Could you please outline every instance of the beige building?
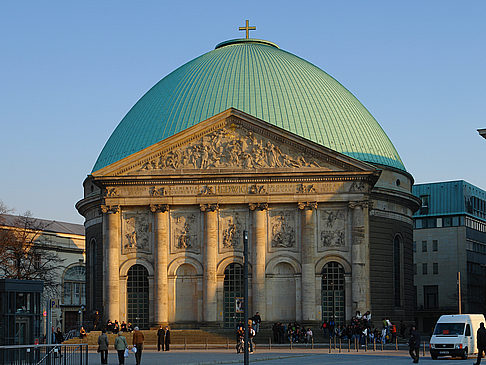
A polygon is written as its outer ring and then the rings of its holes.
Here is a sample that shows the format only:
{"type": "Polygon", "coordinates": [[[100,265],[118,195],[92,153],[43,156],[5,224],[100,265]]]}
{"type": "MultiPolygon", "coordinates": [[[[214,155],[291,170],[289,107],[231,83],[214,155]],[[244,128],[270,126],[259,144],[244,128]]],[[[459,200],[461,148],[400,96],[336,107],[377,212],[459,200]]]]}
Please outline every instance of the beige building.
{"type": "Polygon", "coordinates": [[[242,315],[235,312],[235,300],[242,296],[243,231],[248,231],[250,244],[250,314],[259,311],[264,321],[300,321],[314,323],[334,317],[340,324],[350,319],[355,312],[371,310],[377,320],[381,316],[413,320],[412,214],[418,207],[418,199],[411,195],[412,177],[406,171],[392,144],[374,119],[352,95],[322,70],[266,41],[246,39],[224,42],[208,53],[179,68],[156,85],[133,107],[107,142],[92,172],[84,182],[84,198],[75,205],[86,220],[88,309],[101,311],[105,319],[128,321],[146,328],[160,323],[195,327],[205,325],[233,328],[242,315]]]}
{"type": "MultiPolygon", "coordinates": [[[[27,236],[26,242],[32,242],[41,247],[38,265],[44,265],[45,253],[53,254],[60,259],[55,265],[48,263],[49,268],[53,266],[55,282],[51,291],[44,289],[41,306],[45,311],[50,301],[52,308],[52,326],[61,328],[63,332],[73,329],[78,329],[86,305],[85,284],[85,241],[83,225],[35,218],[20,218],[14,215],[2,214],[0,218],[0,229],[4,229],[21,231],[20,236],[27,236]]],[[[42,333],[46,328],[44,322],[42,333]]]]}

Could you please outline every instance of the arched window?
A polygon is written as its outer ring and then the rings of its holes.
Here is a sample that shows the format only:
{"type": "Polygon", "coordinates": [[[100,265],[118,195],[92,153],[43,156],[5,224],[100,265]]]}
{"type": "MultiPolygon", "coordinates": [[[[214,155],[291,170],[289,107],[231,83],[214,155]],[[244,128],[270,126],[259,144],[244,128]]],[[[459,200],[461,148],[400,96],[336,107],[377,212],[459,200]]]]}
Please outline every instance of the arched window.
{"type": "Polygon", "coordinates": [[[327,321],[334,319],[336,325],[345,325],[345,279],[343,266],[337,262],[332,261],[323,266],[322,273],[322,285],[321,289],[322,311],[322,320],[327,321]]]}
{"type": "Polygon", "coordinates": [[[402,244],[400,236],[396,235],[393,242],[393,269],[394,291],[394,303],[395,307],[402,307],[402,244]]]}
{"type": "Polygon", "coordinates": [[[224,272],[224,326],[227,328],[235,328],[238,322],[243,319],[243,313],[237,312],[235,304],[236,298],[240,298],[244,296],[243,290],[244,282],[242,265],[236,263],[232,263],[227,266],[224,272]]]}
{"type": "Polygon", "coordinates": [[[137,326],[141,329],[148,329],[149,325],[149,289],[148,272],[146,268],[139,264],[135,264],[128,270],[127,279],[127,312],[128,322],[132,323],[133,326],[137,326]]]}
{"type": "Polygon", "coordinates": [[[77,306],[86,305],[85,283],[86,279],[86,273],[85,266],[79,265],[68,268],[65,272],[63,279],[63,305],[72,305],[77,306]]]}

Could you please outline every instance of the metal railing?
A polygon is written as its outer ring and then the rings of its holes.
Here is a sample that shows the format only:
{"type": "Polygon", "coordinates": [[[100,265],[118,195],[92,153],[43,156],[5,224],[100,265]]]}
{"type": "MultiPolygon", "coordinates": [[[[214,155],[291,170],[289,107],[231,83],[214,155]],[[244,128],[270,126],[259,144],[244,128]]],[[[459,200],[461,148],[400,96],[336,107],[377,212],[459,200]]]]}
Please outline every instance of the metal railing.
{"type": "Polygon", "coordinates": [[[22,345],[0,346],[0,363],[7,365],[88,365],[88,344],[43,344],[41,345],[22,345]]]}

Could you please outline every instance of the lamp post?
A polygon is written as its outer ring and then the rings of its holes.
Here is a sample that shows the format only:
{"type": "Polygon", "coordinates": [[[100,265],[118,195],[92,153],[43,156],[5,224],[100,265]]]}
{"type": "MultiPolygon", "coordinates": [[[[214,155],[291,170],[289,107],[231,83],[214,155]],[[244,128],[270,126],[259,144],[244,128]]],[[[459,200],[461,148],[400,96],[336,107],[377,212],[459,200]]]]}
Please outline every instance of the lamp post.
{"type": "Polygon", "coordinates": [[[246,230],[243,232],[244,254],[244,324],[245,322],[244,329],[245,329],[244,334],[244,365],[249,365],[249,355],[248,340],[249,336],[248,315],[248,256],[248,233],[246,230]]]}

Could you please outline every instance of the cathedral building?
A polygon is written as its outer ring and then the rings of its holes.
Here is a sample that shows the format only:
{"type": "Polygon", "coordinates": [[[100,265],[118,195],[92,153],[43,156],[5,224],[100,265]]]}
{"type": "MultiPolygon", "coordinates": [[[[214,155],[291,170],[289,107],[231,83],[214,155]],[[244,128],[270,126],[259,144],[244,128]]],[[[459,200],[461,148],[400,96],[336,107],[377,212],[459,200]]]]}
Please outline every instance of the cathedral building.
{"type": "Polygon", "coordinates": [[[323,70],[267,41],[247,38],[222,42],[213,50],[183,65],[162,79],[137,102],[113,132],[84,183],[84,198],[75,205],[85,219],[87,263],[87,303],[89,311],[100,310],[105,320],[129,321],[145,328],[167,323],[177,327],[215,326],[233,328],[243,315],[237,311],[235,303],[243,296],[243,232],[248,230],[250,257],[249,300],[250,314],[259,312],[264,321],[297,321],[316,323],[334,317],[338,323],[345,323],[358,311],[371,311],[377,321],[384,315],[396,320],[413,321],[412,213],[419,207],[419,199],[410,194],[413,178],[406,170],[394,146],[374,118],[352,94],[323,70]]]}

